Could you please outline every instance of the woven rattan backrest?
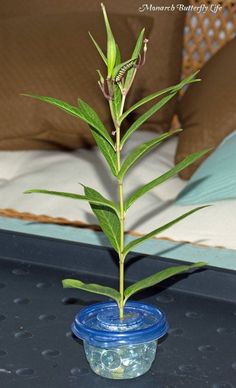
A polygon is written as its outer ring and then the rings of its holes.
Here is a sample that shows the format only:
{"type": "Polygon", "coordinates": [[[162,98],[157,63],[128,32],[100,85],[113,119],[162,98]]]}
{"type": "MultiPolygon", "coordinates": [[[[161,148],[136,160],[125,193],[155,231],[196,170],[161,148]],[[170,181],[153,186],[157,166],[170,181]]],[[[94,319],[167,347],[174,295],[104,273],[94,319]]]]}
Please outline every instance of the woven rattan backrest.
{"type": "Polygon", "coordinates": [[[225,0],[223,1],[218,1],[190,0],[190,4],[193,6],[197,6],[204,5],[208,8],[206,12],[199,12],[192,10],[187,13],[184,38],[183,67],[183,76],[201,68],[206,61],[227,42],[236,36],[236,0],[232,1],[225,0]],[[221,7],[216,9],[217,5],[221,7]],[[212,10],[215,9],[215,14],[212,10]]]}

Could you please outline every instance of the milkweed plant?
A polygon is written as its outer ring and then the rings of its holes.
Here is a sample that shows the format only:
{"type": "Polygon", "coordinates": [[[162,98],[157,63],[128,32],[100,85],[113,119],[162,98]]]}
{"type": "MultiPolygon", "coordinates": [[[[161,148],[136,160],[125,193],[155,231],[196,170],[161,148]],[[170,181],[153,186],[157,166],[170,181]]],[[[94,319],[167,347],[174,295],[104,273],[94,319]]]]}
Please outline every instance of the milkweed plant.
{"type": "Polygon", "coordinates": [[[209,150],[204,150],[190,155],[165,173],[140,187],[127,198],[123,196],[124,180],[127,174],[137,161],[156,147],[160,143],[181,131],[181,129],[172,130],[142,144],[132,150],[123,161],[122,154],[123,147],[135,131],[179,92],[185,86],[201,80],[195,78],[196,73],[187,77],[177,84],[160,91],[151,94],[140,100],[126,110],[124,110],[126,98],[140,68],[144,65],[147,52],[148,39],[144,38],[145,29],[142,29],[137,39],[131,58],[122,62],[119,47],[113,35],[105,7],[102,3],[101,5],[107,36],[107,48],[105,54],[91,34],[89,34],[107,69],[107,73],[104,77],[101,71],[97,70],[99,78],[98,84],[109,105],[110,111],[114,126],[114,131],[110,134],[97,114],[87,103],[79,98],[77,107],[60,100],[49,97],[23,94],[41,101],[49,103],[86,122],[99,149],[107,163],[118,189],[119,195],[118,203],[106,198],[94,188],[83,185],[84,194],[53,191],[38,189],[30,189],[24,193],[39,193],[60,196],[80,200],[87,201],[96,217],[99,225],[117,254],[119,261],[119,290],[99,284],[88,284],[76,279],[63,279],[63,287],[82,289],[89,292],[104,295],[115,300],[118,306],[121,320],[124,316],[124,307],[128,298],[142,289],[150,287],[170,277],[188,270],[198,268],[207,264],[203,262],[198,262],[191,265],[183,265],[171,267],[156,273],[131,285],[125,289],[124,284],[124,273],[125,259],[130,251],[146,240],[161,233],[185,218],[205,207],[203,206],[192,209],[173,220],[141,237],[135,239],[125,245],[125,221],[129,208],[140,198],[152,189],[169,179],[204,155],[209,150]],[[125,133],[122,133],[122,123],[131,113],[141,106],[158,99],[153,106],[135,120],[125,133]]]}

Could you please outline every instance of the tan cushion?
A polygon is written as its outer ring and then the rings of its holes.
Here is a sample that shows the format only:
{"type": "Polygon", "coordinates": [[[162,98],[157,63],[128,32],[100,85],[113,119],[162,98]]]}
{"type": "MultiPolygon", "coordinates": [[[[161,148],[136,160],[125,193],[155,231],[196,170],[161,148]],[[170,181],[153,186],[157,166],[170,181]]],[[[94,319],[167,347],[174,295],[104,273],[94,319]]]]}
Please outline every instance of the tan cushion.
{"type": "MultiPolygon", "coordinates": [[[[65,147],[71,149],[92,144],[95,144],[86,124],[75,118],[67,115],[55,107],[18,95],[25,92],[50,96],[64,100],[75,105],[78,96],[90,104],[97,112],[108,127],[112,128],[108,107],[98,87],[96,69],[103,69],[103,65],[87,33],[89,29],[101,45],[105,48],[105,35],[103,19],[100,9],[100,1],[94,0],[83,2],[72,0],[26,0],[22,2],[15,0],[2,0],[0,6],[0,46],[2,54],[0,64],[0,149],[29,149],[65,147]]],[[[147,26],[147,33],[151,38],[147,63],[139,72],[136,85],[127,102],[132,104],[145,95],[179,81],[181,60],[182,36],[184,21],[184,13],[156,12],[139,13],[138,9],[142,2],[135,0],[115,2],[107,6],[114,34],[121,47],[124,60],[128,59],[132,51],[137,33],[143,25],[147,26]]],[[[145,127],[164,130],[168,129],[175,109],[176,99],[167,106],[145,127]]],[[[173,3],[169,0],[165,3],[173,3]]]]}
{"type": "MultiPolygon", "coordinates": [[[[206,63],[199,75],[202,80],[200,83],[192,84],[187,91],[180,102],[179,111],[179,117],[184,131],[179,134],[179,141],[176,156],[176,162],[178,162],[191,153],[211,147],[216,148],[224,138],[236,128],[236,78],[235,74],[236,64],[236,39],[234,39],[227,44],[206,63]]],[[[180,175],[183,179],[189,179],[193,173],[203,160],[203,158],[181,172],[180,175]]]]}

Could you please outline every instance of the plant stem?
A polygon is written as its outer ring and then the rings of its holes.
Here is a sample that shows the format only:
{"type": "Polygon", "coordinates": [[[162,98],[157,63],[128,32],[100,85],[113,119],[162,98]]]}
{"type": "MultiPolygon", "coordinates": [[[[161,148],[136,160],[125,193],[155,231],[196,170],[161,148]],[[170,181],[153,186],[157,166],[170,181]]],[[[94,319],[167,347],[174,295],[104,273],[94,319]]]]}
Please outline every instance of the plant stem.
{"type": "MultiPolygon", "coordinates": [[[[118,182],[119,188],[119,194],[120,214],[120,218],[119,216],[120,224],[120,251],[119,256],[120,288],[120,294],[121,296],[119,309],[120,315],[120,319],[124,319],[124,306],[123,302],[124,298],[124,257],[123,253],[124,247],[124,223],[125,219],[124,214],[124,208],[123,187],[123,179],[118,182]]],[[[117,159],[117,163],[118,171],[120,170],[121,164],[121,157],[120,152],[121,154],[120,145],[120,128],[118,125],[116,128],[116,145],[117,159]]]]}
{"type": "Polygon", "coordinates": [[[124,319],[124,262],[122,258],[120,257],[119,267],[120,285],[120,293],[121,297],[119,307],[119,314],[120,320],[124,319]]]}
{"type": "Polygon", "coordinates": [[[118,116],[121,116],[123,112],[125,101],[127,93],[127,92],[123,93],[122,94],[122,98],[120,110],[120,115],[118,116]]]}
{"type": "MultiPolygon", "coordinates": [[[[120,293],[121,297],[119,309],[120,311],[120,319],[124,319],[124,260],[125,258],[123,253],[124,249],[124,238],[125,228],[124,230],[125,222],[124,202],[123,183],[123,177],[119,183],[119,189],[120,211],[120,249],[121,251],[119,256],[120,276],[120,293]]],[[[120,156],[121,152],[120,139],[120,124],[117,133],[117,139],[119,143],[119,147],[117,147],[117,160],[119,160],[119,169],[117,170],[120,170],[120,156]]],[[[120,109],[120,113],[119,118],[123,113],[126,96],[126,92],[125,94],[122,94],[122,99],[120,109]]]]}
{"type": "MultiPolygon", "coordinates": [[[[119,180],[118,179],[119,195],[119,201],[120,213],[119,217],[120,225],[120,241],[119,264],[119,288],[120,294],[119,313],[120,319],[124,319],[124,253],[123,255],[124,247],[124,227],[125,219],[124,206],[123,183],[123,179],[119,180]]],[[[112,102],[109,103],[110,107],[111,113],[116,131],[116,146],[117,166],[118,172],[121,167],[121,157],[120,134],[120,125],[118,125],[118,121],[115,117],[113,109],[112,102]]],[[[123,94],[120,109],[120,116],[122,115],[124,107],[126,94],[123,94]]]]}

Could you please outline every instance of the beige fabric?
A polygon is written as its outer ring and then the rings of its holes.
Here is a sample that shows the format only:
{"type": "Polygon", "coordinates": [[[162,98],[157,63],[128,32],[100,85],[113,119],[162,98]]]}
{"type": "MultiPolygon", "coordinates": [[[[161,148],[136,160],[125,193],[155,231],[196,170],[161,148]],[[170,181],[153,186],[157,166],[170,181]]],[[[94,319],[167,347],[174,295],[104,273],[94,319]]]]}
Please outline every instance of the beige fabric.
{"type": "MultiPolygon", "coordinates": [[[[83,189],[77,182],[92,186],[107,198],[117,199],[117,189],[114,185],[108,169],[104,168],[105,163],[103,158],[96,147],[91,150],[80,149],[70,152],[64,152],[60,150],[4,151],[0,152],[0,214],[7,216],[15,216],[30,220],[45,222],[68,223],[92,227],[98,223],[86,201],[77,201],[67,198],[38,194],[24,195],[23,191],[30,188],[41,188],[68,192],[83,193],[83,189]]],[[[217,201],[211,206],[196,213],[157,235],[157,238],[164,238],[176,241],[184,241],[212,247],[221,246],[231,249],[236,249],[235,231],[236,227],[236,200],[217,201]]],[[[175,198],[187,183],[176,176],[143,195],[129,210],[126,219],[126,231],[131,231],[141,235],[145,234],[178,217],[195,206],[184,206],[176,204],[175,198]]],[[[127,198],[136,190],[156,177],[161,175],[174,166],[174,156],[177,139],[172,137],[163,143],[145,157],[139,165],[133,167],[127,178],[125,186],[125,197],[127,198]]],[[[148,131],[137,131],[123,150],[125,158],[131,149],[146,141],[150,140],[157,135],[148,131]]]]}
{"type": "MultiPolygon", "coordinates": [[[[202,82],[191,85],[180,102],[179,113],[180,120],[184,131],[179,134],[179,142],[176,155],[176,163],[189,154],[202,149],[213,147],[213,149],[230,133],[235,130],[236,124],[236,79],[235,75],[236,63],[236,38],[235,38],[214,55],[204,66],[199,75],[202,80],[202,82]]],[[[195,163],[184,170],[179,175],[184,179],[189,179],[198,166],[201,164],[202,160],[195,163]]]]}

